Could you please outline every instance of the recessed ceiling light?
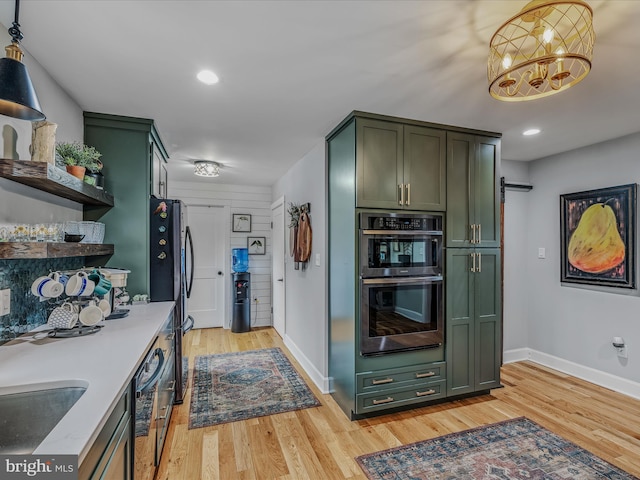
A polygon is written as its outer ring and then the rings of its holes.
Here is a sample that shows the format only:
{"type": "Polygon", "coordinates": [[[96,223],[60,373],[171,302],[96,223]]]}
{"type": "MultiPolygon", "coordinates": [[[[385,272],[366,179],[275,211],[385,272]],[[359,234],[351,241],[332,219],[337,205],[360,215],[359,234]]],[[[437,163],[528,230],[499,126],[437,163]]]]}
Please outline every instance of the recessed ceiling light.
{"type": "Polygon", "coordinates": [[[536,128],[532,128],[534,129],[530,129],[523,132],[522,135],[526,136],[530,136],[539,134],[541,130],[536,128]]]}
{"type": "Polygon", "coordinates": [[[219,79],[217,75],[213,72],[209,70],[202,70],[204,71],[200,71],[197,75],[198,80],[208,85],[212,85],[218,83],[219,79]]]}

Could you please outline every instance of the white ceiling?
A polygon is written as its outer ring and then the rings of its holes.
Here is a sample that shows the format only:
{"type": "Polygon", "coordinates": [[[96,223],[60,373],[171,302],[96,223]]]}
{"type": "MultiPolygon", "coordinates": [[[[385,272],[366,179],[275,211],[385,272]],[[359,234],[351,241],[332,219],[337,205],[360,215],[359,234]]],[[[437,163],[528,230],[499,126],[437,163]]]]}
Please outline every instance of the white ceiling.
{"type": "MultiPolygon", "coordinates": [[[[324,138],[352,109],[503,133],[503,159],[530,160],[640,131],[640,60],[640,0],[593,0],[588,3],[594,8],[595,45],[592,71],[578,86],[560,94],[530,102],[504,103],[489,96],[486,76],[487,44],[499,25],[528,2],[517,0],[329,1],[22,0],[20,21],[25,38],[23,45],[84,110],[155,119],[170,155],[170,179],[242,184],[270,185],[324,138]],[[224,164],[220,178],[200,179],[192,174],[195,159],[210,159],[224,164]],[[209,87],[196,81],[195,74],[204,67],[215,71],[222,81],[209,87]],[[531,127],[543,129],[537,137],[523,137],[520,132],[531,127]]],[[[13,18],[13,0],[0,0],[0,23],[9,26],[13,18]]]]}

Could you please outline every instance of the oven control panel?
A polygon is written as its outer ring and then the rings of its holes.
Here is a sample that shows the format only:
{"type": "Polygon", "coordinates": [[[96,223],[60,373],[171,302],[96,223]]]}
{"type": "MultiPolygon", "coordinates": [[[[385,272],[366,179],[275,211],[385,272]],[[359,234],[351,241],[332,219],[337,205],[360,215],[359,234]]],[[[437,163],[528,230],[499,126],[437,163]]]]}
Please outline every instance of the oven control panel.
{"type": "Polygon", "coordinates": [[[442,217],[437,215],[421,214],[423,215],[410,215],[406,214],[402,215],[390,214],[361,214],[361,229],[400,231],[442,231],[442,217]]]}

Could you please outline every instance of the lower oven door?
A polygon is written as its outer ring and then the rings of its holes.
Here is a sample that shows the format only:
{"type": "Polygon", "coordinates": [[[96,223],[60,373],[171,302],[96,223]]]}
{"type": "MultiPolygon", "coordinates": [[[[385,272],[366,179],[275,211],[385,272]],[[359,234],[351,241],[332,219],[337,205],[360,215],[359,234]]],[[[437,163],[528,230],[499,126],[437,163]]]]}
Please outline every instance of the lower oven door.
{"type": "Polygon", "coordinates": [[[361,282],[360,337],[360,351],[362,355],[374,355],[405,350],[435,347],[442,345],[444,336],[443,321],[443,292],[441,275],[431,277],[363,278],[361,282]]]}

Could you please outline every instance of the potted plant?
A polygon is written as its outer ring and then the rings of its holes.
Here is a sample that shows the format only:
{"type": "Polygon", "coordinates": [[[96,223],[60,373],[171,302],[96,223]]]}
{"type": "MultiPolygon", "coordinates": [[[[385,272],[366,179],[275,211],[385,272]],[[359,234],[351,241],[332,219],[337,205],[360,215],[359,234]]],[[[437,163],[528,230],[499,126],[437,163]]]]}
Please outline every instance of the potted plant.
{"type": "Polygon", "coordinates": [[[99,160],[101,154],[93,147],[88,146],[78,142],[60,142],[56,144],[56,161],[65,166],[68,172],[79,179],[84,180],[86,170],[95,171],[100,170],[102,164],[99,160]]]}
{"type": "Polygon", "coordinates": [[[102,190],[104,187],[104,176],[102,173],[103,163],[99,160],[93,165],[87,166],[84,176],[84,182],[93,185],[97,188],[102,190]]]}

